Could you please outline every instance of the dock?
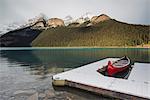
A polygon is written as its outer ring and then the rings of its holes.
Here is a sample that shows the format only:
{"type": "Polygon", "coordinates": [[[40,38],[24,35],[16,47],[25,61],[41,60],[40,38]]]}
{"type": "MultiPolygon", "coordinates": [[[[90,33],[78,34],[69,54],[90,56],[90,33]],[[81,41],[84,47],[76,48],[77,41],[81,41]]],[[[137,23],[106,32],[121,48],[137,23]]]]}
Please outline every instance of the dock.
{"type": "Polygon", "coordinates": [[[75,69],[57,74],[52,77],[53,81],[53,85],[58,86],[68,86],[77,88],[85,90],[99,94],[105,95],[111,97],[126,100],[150,100],[150,68],[149,63],[134,63],[134,65],[128,78],[126,79],[117,78],[105,76],[97,72],[98,67],[99,68],[101,68],[106,65],[107,65],[108,61],[115,61],[119,59],[117,58],[108,58],[88,64],[75,69]]]}

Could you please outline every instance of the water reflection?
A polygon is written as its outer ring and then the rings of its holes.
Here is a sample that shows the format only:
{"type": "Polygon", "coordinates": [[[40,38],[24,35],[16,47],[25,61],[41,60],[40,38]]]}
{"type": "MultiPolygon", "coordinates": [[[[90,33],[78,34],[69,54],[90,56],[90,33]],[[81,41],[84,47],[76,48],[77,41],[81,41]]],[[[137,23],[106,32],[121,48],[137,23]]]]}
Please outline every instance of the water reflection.
{"type": "Polygon", "coordinates": [[[125,55],[131,58],[132,62],[143,62],[150,63],[149,55],[150,53],[150,49],[127,49],[129,48],[123,49],[116,49],[98,48],[90,49],[92,48],[80,49],[37,49],[27,48],[19,50],[14,48],[12,51],[12,49],[4,50],[0,50],[0,97],[5,95],[6,100],[7,100],[12,97],[12,95],[15,91],[19,90],[30,89],[36,90],[36,92],[41,93],[41,90],[43,91],[42,93],[44,93],[49,90],[50,94],[54,94],[53,98],[64,97],[68,97],[75,98],[71,100],[89,100],[93,99],[97,100],[101,99],[106,100],[113,100],[99,95],[97,95],[76,89],[68,88],[61,88],[63,89],[57,88],[53,88],[51,84],[52,82],[51,78],[54,74],[58,73],[75,68],[87,63],[102,59],[109,57],[121,57],[125,55]],[[65,92],[60,92],[63,91],[65,92]]]}
{"type": "Polygon", "coordinates": [[[8,62],[13,62],[17,64],[21,64],[22,67],[26,67],[26,70],[31,71],[32,71],[31,74],[46,75],[44,74],[61,72],[63,71],[80,66],[87,63],[102,59],[109,57],[121,57],[125,55],[129,57],[130,58],[132,62],[143,62],[150,63],[150,57],[149,59],[150,49],[143,48],[145,49],[129,48],[106,48],[87,48],[85,49],[38,49],[14,50],[1,50],[0,55],[1,58],[6,58],[10,61],[8,62]]]}

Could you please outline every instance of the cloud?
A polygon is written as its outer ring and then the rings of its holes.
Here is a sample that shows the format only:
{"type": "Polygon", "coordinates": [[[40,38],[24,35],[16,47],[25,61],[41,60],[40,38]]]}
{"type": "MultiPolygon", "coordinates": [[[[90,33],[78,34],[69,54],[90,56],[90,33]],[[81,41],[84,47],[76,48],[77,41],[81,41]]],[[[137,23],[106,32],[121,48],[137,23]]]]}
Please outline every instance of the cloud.
{"type": "Polygon", "coordinates": [[[75,18],[76,18],[82,15],[87,12],[90,12],[94,14],[94,15],[98,15],[104,13],[117,20],[129,23],[142,24],[150,24],[149,19],[150,19],[150,15],[149,7],[150,3],[149,0],[0,0],[0,22],[2,23],[21,20],[26,20],[33,17],[38,15],[39,13],[43,13],[47,15],[49,17],[56,17],[65,18],[65,16],[70,15],[75,18]]]}

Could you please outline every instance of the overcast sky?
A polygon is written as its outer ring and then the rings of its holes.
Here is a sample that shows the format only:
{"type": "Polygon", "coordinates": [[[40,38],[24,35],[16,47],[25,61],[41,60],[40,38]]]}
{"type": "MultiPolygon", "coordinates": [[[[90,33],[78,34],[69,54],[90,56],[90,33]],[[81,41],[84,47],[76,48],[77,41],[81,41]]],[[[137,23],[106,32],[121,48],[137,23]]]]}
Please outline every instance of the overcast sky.
{"type": "Polygon", "coordinates": [[[114,19],[125,22],[129,23],[138,24],[150,24],[150,0],[0,0],[0,23],[10,23],[25,20],[32,18],[40,14],[40,13],[44,13],[47,17],[51,18],[54,17],[64,18],[69,15],[70,15],[74,18],[75,18],[79,17],[87,12],[89,12],[93,14],[94,15],[98,15],[102,14],[102,13],[107,15],[114,19]]]}

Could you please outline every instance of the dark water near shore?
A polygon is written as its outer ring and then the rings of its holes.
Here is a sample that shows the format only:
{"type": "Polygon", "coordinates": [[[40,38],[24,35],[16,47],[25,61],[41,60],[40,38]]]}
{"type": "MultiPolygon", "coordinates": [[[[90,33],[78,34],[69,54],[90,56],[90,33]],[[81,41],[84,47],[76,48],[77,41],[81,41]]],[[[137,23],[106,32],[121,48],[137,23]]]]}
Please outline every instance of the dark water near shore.
{"type": "Polygon", "coordinates": [[[96,99],[105,98],[100,96],[99,96],[89,93],[82,92],[78,90],[71,90],[77,92],[72,92],[68,89],[61,91],[54,90],[51,84],[51,76],[57,73],[58,73],[78,67],[84,64],[102,59],[110,57],[121,57],[126,55],[127,56],[131,59],[132,63],[137,62],[150,63],[150,49],[144,48],[65,48],[33,48],[1,48],[0,51],[0,100],[11,98],[13,99],[10,100],[16,100],[14,98],[19,98],[17,95],[16,91],[21,90],[34,90],[34,91],[39,93],[44,91],[49,90],[55,99],[57,100],[57,96],[59,95],[60,97],[65,94],[64,98],[68,97],[74,100],[78,99],[83,100],[91,100],[90,96],[91,97],[96,99]]]}

